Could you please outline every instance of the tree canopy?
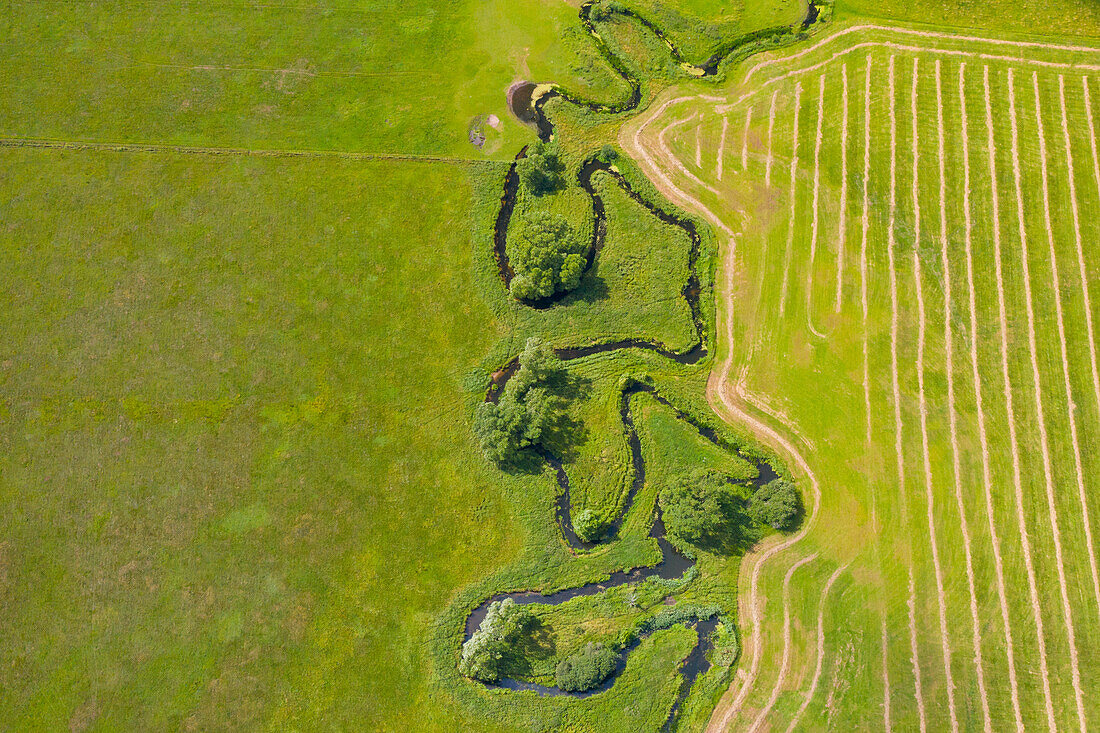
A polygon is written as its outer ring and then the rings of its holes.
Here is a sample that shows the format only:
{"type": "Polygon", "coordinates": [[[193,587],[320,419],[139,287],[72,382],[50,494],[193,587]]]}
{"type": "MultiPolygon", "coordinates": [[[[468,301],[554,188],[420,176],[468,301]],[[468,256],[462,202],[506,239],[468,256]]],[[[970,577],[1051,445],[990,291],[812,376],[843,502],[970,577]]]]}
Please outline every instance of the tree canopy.
{"type": "Polygon", "coordinates": [[[525,218],[517,230],[509,236],[509,256],[515,275],[511,281],[510,291],[515,298],[523,300],[535,300],[574,289],[579,283],[587,262],[587,245],[561,216],[540,211],[525,218]]]}
{"type": "Polygon", "coordinates": [[[661,491],[659,499],[668,535],[675,540],[696,544],[721,530],[726,521],[723,503],[728,482],[726,476],[714,471],[698,471],[678,476],[670,481],[661,491]]]}
{"type": "Polygon", "coordinates": [[[590,642],[576,653],[561,660],[555,669],[555,682],[560,689],[571,692],[585,691],[597,686],[605,680],[615,670],[617,655],[611,650],[600,644],[590,642]]]}
{"type": "Polygon", "coordinates": [[[504,659],[508,650],[522,633],[530,627],[533,617],[529,609],[509,598],[490,604],[486,615],[479,627],[463,645],[458,670],[465,676],[487,682],[495,682],[501,679],[504,659]]]}
{"type": "Polygon", "coordinates": [[[559,420],[565,402],[551,391],[548,382],[560,366],[560,361],[552,348],[537,337],[530,337],[519,357],[519,367],[509,380],[497,402],[485,402],[478,406],[474,424],[474,432],[485,455],[500,465],[513,463],[524,449],[542,444],[559,420]]]}
{"type": "Polygon", "coordinates": [[[565,186],[564,168],[557,145],[552,142],[537,141],[529,146],[525,156],[517,160],[516,169],[521,185],[534,196],[541,196],[554,193],[565,186]]]}
{"type": "Polygon", "coordinates": [[[801,501],[797,490],[791,482],[783,479],[775,479],[757,490],[750,501],[748,512],[755,521],[769,525],[780,531],[788,531],[796,527],[801,511],[801,501]]]}

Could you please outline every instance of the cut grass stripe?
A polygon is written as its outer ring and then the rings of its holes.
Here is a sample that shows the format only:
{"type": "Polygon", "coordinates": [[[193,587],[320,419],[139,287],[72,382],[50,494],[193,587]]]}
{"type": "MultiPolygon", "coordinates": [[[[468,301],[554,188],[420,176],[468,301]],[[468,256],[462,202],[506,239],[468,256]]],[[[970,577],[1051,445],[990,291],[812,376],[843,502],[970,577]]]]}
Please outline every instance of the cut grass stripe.
{"type": "Polygon", "coordinates": [[[1040,679],[1043,689],[1048,728],[1053,733],[1056,729],[1050,686],[1044,630],[1029,536],[1025,518],[1019,446],[1013,400],[1013,388],[1009,371],[1008,323],[1003,272],[996,157],[997,153],[994,131],[989,79],[989,68],[987,64],[984,68],[984,95],[988,143],[989,175],[992,203],[991,207],[999,322],[1001,366],[1008,427],[1018,527],[1022,546],[1033,617],[1035,622],[1040,662],[1040,679]]]}

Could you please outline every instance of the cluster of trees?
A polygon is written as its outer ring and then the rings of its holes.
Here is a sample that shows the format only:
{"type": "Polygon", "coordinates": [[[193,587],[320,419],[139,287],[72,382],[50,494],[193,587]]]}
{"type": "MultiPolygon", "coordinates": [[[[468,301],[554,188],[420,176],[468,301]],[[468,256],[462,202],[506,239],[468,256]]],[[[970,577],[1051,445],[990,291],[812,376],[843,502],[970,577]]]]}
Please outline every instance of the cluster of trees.
{"type": "Polygon", "coordinates": [[[617,659],[615,652],[598,643],[589,643],[578,652],[561,660],[555,669],[555,682],[560,689],[570,692],[582,692],[598,686],[615,670],[617,659]]]}
{"type": "MultiPolygon", "coordinates": [[[[576,288],[584,271],[588,246],[563,217],[546,212],[538,212],[523,216],[509,236],[509,256],[515,275],[510,284],[510,291],[515,298],[528,301],[541,299],[576,288]]],[[[517,161],[516,168],[521,187],[528,196],[536,198],[556,193],[565,187],[564,166],[557,146],[553,143],[544,143],[540,141],[529,146],[526,156],[517,161]]]]}
{"type": "Polygon", "coordinates": [[[801,502],[797,490],[792,483],[783,479],[775,479],[756,491],[749,503],[748,513],[755,521],[768,525],[779,531],[788,531],[796,527],[801,513],[801,502]]]}
{"type": "Polygon", "coordinates": [[[508,381],[498,401],[481,403],[475,415],[474,431],[482,451],[492,460],[503,466],[516,463],[525,449],[543,444],[563,416],[564,400],[553,392],[549,383],[560,366],[560,361],[552,348],[536,336],[526,340],[524,351],[520,354],[518,370],[508,381]]]}
{"type": "Polygon", "coordinates": [[[802,509],[799,493],[791,481],[776,479],[755,491],[747,503],[733,491],[728,477],[716,471],[700,471],[679,475],[662,488],[659,499],[669,538],[679,544],[687,543],[697,546],[736,548],[739,542],[752,541],[759,535],[753,524],[770,526],[779,531],[789,531],[795,528],[800,520],[802,509]]]}
{"type": "Polygon", "coordinates": [[[726,522],[725,501],[727,497],[728,478],[717,471],[698,471],[692,473],[682,474],[669,482],[660,493],[659,500],[668,536],[678,544],[687,543],[697,545],[722,530],[726,522]]]}
{"type": "Polygon", "coordinates": [[[579,283],[587,262],[587,245],[562,216],[546,212],[539,212],[524,218],[520,226],[509,237],[509,256],[515,275],[511,281],[510,290],[513,297],[522,300],[536,300],[574,289],[579,283]]]}
{"type": "Polygon", "coordinates": [[[552,194],[564,188],[565,183],[564,174],[565,169],[557,145],[552,142],[537,141],[529,146],[525,156],[516,161],[516,170],[521,184],[526,191],[536,196],[552,194]]]}
{"type": "Polygon", "coordinates": [[[479,627],[463,645],[458,666],[459,672],[467,677],[491,683],[499,681],[503,674],[503,668],[508,652],[519,636],[530,627],[534,619],[529,609],[516,603],[511,597],[490,604],[485,618],[479,627]]]}

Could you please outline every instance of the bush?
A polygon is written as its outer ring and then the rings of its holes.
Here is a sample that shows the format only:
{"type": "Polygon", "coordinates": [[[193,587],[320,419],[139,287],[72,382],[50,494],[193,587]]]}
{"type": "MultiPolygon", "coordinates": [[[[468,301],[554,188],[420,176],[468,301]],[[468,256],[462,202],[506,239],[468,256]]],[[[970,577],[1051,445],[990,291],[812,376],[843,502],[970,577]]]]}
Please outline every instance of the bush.
{"type": "Polygon", "coordinates": [[[599,539],[602,535],[605,529],[605,524],[600,516],[590,509],[585,509],[573,518],[573,527],[578,536],[582,540],[586,542],[593,542],[599,539]]]}
{"type": "Polygon", "coordinates": [[[614,652],[600,644],[589,643],[578,652],[560,661],[556,669],[555,677],[557,686],[561,689],[570,692],[579,692],[589,690],[597,686],[609,677],[616,667],[617,656],[614,652]]]}
{"type": "Polygon", "coordinates": [[[720,531],[725,523],[725,513],[722,505],[728,481],[724,475],[714,471],[698,471],[690,474],[684,474],[674,479],[661,491],[659,499],[668,536],[680,543],[696,544],[720,531]]]}
{"type": "Polygon", "coordinates": [[[479,627],[463,645],[458,668],[462,675],[486,682],[498,682],[502,674],[503,661],[509,648],[515,641],[530,625],[533,619],[529,609],[516,603],[511,597],[490,604],[485,618],[479,627]]]}
{"type": "Polygon", "coordinates": [[[542,443],[561,416],[563,408],[562,400],[549,390],[547,382],[561,363],[552,348],[535,336],[527,340],[524,350],[519,357],[519,368],[508,381],[498,403],[485,402],[478,406],[473,427],[480,446],[485,455],[498,464],[504,465],[515,461],[522,450],[542,443]]]}
{"type": "Polygon", "coordinates": [[[509,257],[515,273],[510,285],[510,291],[515,298],[522,300],[537,300],[576,288],[587,264],[587,245],[561,216],[547,213],[538,213],[523,221],[515,233],[509,236],[509,257]]]}
{"type": "Polygon", "coordinates": [[[748,512],[755,521],[769,525],[778,531],[789,531],[796,526],[801,510],[800,496],[792,483],[783,479],[775,479],[755,492],[750,502],[748,512]]]}
{"type": "Polygon", "coordinates": [[[565,186],[564,167],[556,143],[539,141],[529,146],[526,156],[517,160],[516,169],[521,185],[534,196],[541,196],[557,192],[565,186]]]}

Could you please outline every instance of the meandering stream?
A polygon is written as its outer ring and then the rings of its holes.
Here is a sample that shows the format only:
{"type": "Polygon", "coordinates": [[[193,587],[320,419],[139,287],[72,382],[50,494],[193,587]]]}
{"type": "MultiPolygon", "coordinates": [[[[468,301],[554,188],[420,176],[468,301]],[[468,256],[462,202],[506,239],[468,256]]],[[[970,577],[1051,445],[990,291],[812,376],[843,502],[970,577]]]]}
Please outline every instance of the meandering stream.
{"type": "MultiPolygon", "coordinates": [[[[554,350],[563,362],[627,348],[647,349],[682,364],[696,364],[707,354],[706,329],[700,307],[700,282],[697,270],[701,240],[694,221],[662,208],[642,197],[612,165],[595,155],[585,160],[577,174],[577,182],[591,199],[593,226],[583,277],[587,276],[606,240],[607,222],[604,203],[592,181],[596,172],[610,176],[628,196],[662,222],[682,229],[691,241],[688,262],[689,275],[681,293],[690,307],[697,340],[687,351],[674,351],[657,342],[637,338],[554,350]]],[[[598,113],[625,113],[636,109],[642,100],[641,81],[598,33],[592,15],[596,2],[585,2],[580,9],[580,19],[600,53],[631,90],[624,102],[608,104],[587,100],[555,86],[535,97],[537,86],[532,83],[516,84],[507,95],[512,112],[521,120],[534,125],[541,140],[550,141],[555,131],[544,110],[545,103],[556,97],[598,113]]],[[[615,572],[606,580],[544,594],[532,591],[500,593],[483,600],[466,618],[464,640],[468,640],[483,620],[491,603],[509,598],[520,604],[557,605],[577,597],[590,596],[618,586],[639,583],[650,577],[672,579],[681,578],[695,563],[667,540],[660,508],[657,504],[648,536],[657,541],[662,560],[654,566],[615,572]]],[[[622,525],[645,481],[645,463],[631,408],[631,397],[647,392],[710,442],[727,449],[714,431],[671,404],[651,386],[634,381],[622,391],[620,413],[631,454],[633,480],[620,512],[604,533],[603,542],[617,539],[622,525]]],[[[818,20],[820,6],[809,0],[805,17],[799,24],[765,29],[729,39],[703,65],[686,64],[679,49],[655,24],[636,12],[619,6],[607,11],[629,17],[649,30],[667,46],[673,59],[696,77],[715,76],[724,60],[757,44],[806,31],[818,20]]],[[[494,230],[494,251],[503,285],[507,290],[514,275],[507,253],[507,235],[520,187],[516,163],[526,155],[526,146],[515,158],[506,176],[494,230]]],[[[713,646],[712,634],[718,622],[714,616],[690,623],[698,634],[698,642],[680,666],[683,682],[663,729],[671,730],[696,678],[711,666],[705,655],[713,646]]],[[[573,553],[590,550],[603,543],[584,543],[574,531],[569,480],[561,461],[546,451],[539,453],[555,471],[560,490],[555,513],[564,540],[573,553]]],[[[583,698],[608,690],[626,667],[627,657],[648,633],[639,635],[619,653],[615,671],[598,688],[578,693],[513,679],[504,679],[490,687],[583,698]]],[[[484,399],[495,402],[518,367],[518,357],[494,374],[484,399]]],[[[758,488],[777,477],[774,470],[767,462],[754,461],[758,474],[752,482],[758,488]]],[[[567,292],[524,304],[539,310],[567,303],[571,293],[567,292]]]]}

